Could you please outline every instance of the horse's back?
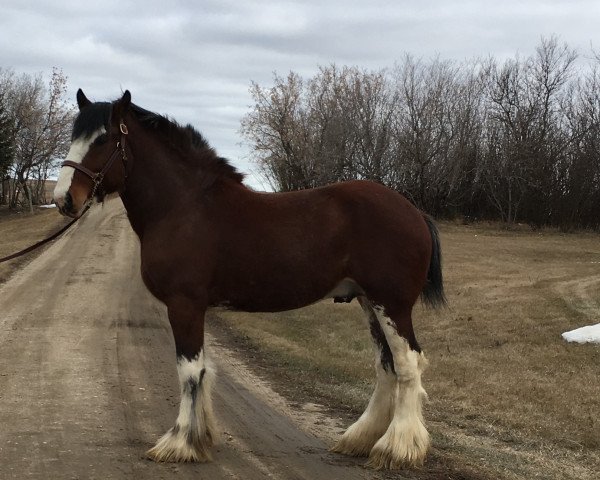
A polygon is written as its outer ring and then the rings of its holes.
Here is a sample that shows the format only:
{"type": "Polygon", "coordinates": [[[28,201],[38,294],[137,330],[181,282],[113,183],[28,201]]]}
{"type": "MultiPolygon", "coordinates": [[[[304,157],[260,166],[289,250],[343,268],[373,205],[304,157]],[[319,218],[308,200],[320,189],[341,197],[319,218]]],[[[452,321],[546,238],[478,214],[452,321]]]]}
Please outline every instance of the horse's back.
{"type": "Polygon", "coordinates": [[[303,207],[314,211],[314,206],[323,209],[340,207],[349,213],[359,214],[363,212],[369,215],[375,211],[380,214],[416,220],[421,217],[421,212],[400,193],[376,182],[365,180],[352,180],[314,188],[287,192],[270,193],[260,192],[251,192],[258,197],[259,201],[270,209],[303,207]]]}
{"type": "Polygon", "coordinates": [[[323,233],[342,233],[347,236],[356,236],[363,240],[368,239],[373,240],[390,241],[399,236],[408,241],[429,243],[429,231],[422,212],[401,194],[381,184],[365,180],[353,180],[310,189],[276,193],[251,192],[255,199],[244,202],[245,218],[257,224],[275,225],[278,230],[293,228],[305,233],[313,227],[323,233]]]}

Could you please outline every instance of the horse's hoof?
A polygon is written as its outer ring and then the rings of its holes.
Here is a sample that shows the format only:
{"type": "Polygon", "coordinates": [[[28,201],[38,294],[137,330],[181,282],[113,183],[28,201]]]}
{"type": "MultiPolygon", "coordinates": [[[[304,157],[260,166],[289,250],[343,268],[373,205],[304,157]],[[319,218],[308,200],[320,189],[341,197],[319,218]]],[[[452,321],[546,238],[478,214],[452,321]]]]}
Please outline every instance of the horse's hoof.
{"type": "Polygon", "coordinates": [[[422,422],[418,418],[410,422],[406,421],[393,422],[386,433],[374,446],[370,453],[367,465],[368,466],[378,470],[383,469],[397,469],[409,467],[417,467],[423,465],[429,445],[429,435],[422,422]]]}
{"type": "Polygon", "coordinates": [[[204,463],[212,460],[210,449],[212,442],[209,437],[202,438],[197,438],[191,443],[188,434],[180,430],[176,430],[172,428],[160,439],[154,447],[148,450],[146,454],[148,458],[157,462],[199,462],[204,463]]]}
{"type": "Polygon", "coordinates": [[[376,428],[360,419],[356,423],[350,426],[342,436],[335,446],[330,449],[331,452],[357,457],[368,456],[375,444],[385,431],[386,426],[376,428]]]}

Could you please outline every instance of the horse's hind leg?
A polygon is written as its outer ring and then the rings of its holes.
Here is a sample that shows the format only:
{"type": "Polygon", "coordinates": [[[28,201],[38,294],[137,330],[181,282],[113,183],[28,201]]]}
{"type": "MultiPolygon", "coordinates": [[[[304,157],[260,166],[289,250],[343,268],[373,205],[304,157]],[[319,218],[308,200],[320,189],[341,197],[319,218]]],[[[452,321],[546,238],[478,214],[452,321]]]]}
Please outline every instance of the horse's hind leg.
{"type": "Polygon", "coordinates": [[[377,309],[377,318],[384,333],[393,356],[393,363],[397,381],[397,386],[393,417],[386,432],[375,444],[370,453],[369,465],[377,469],[384,468],[392,469],[407,466],[415,466],[423,463],[429,444],[429,435],[425,427],[422,415],[422,401],[427,396],[421,384],[421,374],[426,364],[426,360],[417,343],[413,331],[411,315],[412,307],[388,311],[389,317],[381,309],[377,309]]]}
{"type": "Polygon", "coordinates": [[[368,299],[361,295],[358,300],[368,320],[370,330],[376,351],[375,366],[377,381],[374,392],[365,411],[355,423],[349,427],[340,440],[332,450],[339,453],[356,456],[368,456],[375,444],[385,433],[392,420],[394,412],[394,403],[398,388],[394,366],[393,356],[376,312],[368,299]]]}
{"type": "Polygon", "coordinates": [[[177,358],[177,366],[181,395],[179,413],[174,426],[146,454],[154,460],[161,462],[186,462],[190,461],[205,462],[211,459],[210,448],[214,443],[216,432],[211,399],[211,390],[215,374],[213,369],[205,354],[204,343],[204,306],[184,298],[179,298],[167,303],[169,318],[175,339],[177,358]]]}

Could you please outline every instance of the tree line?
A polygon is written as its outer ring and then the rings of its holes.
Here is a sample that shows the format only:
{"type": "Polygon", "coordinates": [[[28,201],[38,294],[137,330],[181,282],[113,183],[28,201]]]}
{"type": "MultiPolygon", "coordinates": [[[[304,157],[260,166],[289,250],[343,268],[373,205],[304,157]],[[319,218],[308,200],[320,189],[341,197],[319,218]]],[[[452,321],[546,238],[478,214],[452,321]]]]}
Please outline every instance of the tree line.
{"type": "Polygon", "coordinates": [[[66,78],[60,69],[54,69],[49,80],[45,81],[42,75],[16,74],[13,70],[0,68],[0,204],[6,204],[13,209],[25,206],[31,210],[33,205],[45,203],[49,200],[45,196],[45,183],[61,157],[65,156],[69,146],[74,111],[73,107],[66,99],[66,78]]]}
{"type": "Polygon", "coordinates": [[[533,55],[501,61],[491,58],[461,62],[447,61],[437,58],[427,61],[408,55],[392,69],[368,71],[355,67],[323,66],[313,78],[305,79],[293,72],[285,77],[275,74],[273,86],[265,87],[253,83],[250,91],[255,103],[242,121],[241,132],[250,142],[254,158],[261,172],[275,190],[286,191],[313,187],[351,179],[368,179],[383,183],[403,193],[419,207],[438,217],[461,217],[467,219],[497,219],[507,223],[524,222],[536,226],[549,225],[564,228],[600,228],[600,60],[597,55],[582,59],[567,45],[553,37],[541,40],[533,55]]]}

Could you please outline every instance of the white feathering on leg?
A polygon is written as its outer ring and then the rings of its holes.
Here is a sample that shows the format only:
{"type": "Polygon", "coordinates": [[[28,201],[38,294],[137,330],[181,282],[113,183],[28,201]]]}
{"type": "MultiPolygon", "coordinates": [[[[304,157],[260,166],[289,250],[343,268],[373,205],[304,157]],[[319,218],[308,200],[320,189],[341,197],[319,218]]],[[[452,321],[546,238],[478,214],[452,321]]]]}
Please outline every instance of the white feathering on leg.
{"type": "Polygon", "coordinates": [[[407,341],[399,336],[388,318],[379,313],[380,322],[393,353],[395,370],[398,378],[398,395],[396,399],[394,416],[386,432],[376,443],[370,453],[368,465],[378,469],[386,468],[393,469],[409,466],[417,466],[423,464],[430,442],[429,435],[425,427],[422,412],[422,401],[427,397],[421,383],[421,374],[426,365],[426,361],[423,354],[410,349],[407,341]]]}
{"type": "MultiPolygon", "coordinates": [[[[354,456],[367,456],[377,441],[386,431],[394,415],[394,407],[398,391],[396,376],[393,372],[386,371],[381,363],[382,347],[374,341],[376,377],[377,381],[376,386],[366,409],[358,420],[348,428],[341,438],[331,451],[354,456]]],[[[358,296],[358,300],[370,323],[379,321],[372,305],[366,297],[358,296]]]]}
{"type": "Polygon", "coordinates": [[[377,384],[366,409],[358,420],[348,428],[339,441],[331,450],[334,452],[355,456],[367,456],[377,441],[386,431],[393,417],[395,400],[397,395],[398,387],[395,375],[384,370],[378,357],[376,361],[377,384]]]}
{"type": "Polygon", "coordinates": [[[216,441],[217,431],[212,406],[211,392],[215,377],[215,371],[211,362],[206,360],[203,349],[194,359],[188,360],[184,357],[179,358],[177,365],[181,389],[181,399],[179,412],[175,426],[166,433],[148,453],[149,457],[160,462],[205,462],[211,460],[210,448],[216,441]],[[196,385],[195,391],[192,385],[196,385]]]}

